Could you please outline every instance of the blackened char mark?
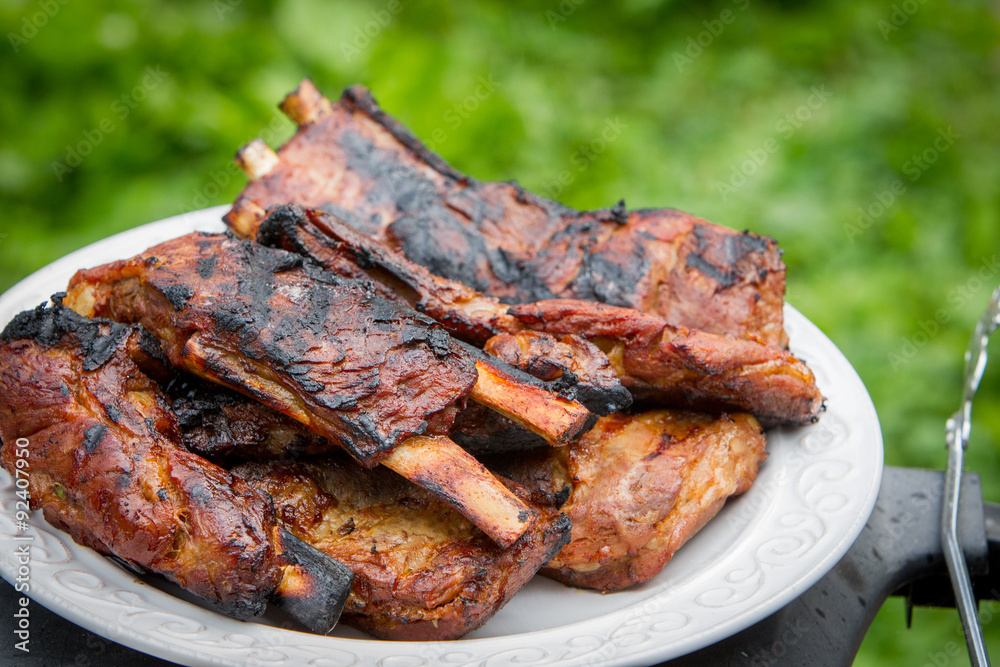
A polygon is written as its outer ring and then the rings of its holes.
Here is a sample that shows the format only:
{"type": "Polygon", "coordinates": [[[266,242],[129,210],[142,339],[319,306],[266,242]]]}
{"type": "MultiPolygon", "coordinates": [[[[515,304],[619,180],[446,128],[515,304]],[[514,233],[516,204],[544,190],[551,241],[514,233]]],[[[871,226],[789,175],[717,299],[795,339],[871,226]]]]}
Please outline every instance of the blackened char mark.
{"type": "Polygon", "coordinates": [[[631,251],[626,254],[612,251],[587,253],[584,257],[579,274],[570,287],[569,293],[576,298],[596,301],[622,307],[636,308],[637,286],[649,277],[651,261],[649,255],[646,251],[644,242],[656,240],[647,232],[641,230],[631,247],[631,251]]]}
{"type": "MultiPolygon", "coordinates": [[[[440,196],[434,183],[416,170],[400,161],[398,152],[376,147],[368,138],[356,133],[351,129],[346,129],[341,136],[341,144],[346,153],[347,165],[348,169],[362,176],[365,181],[371,183],[378,183],[379,187],[369,189],[365,197],[373,209],[385,204],[392,204],[401,215],[423,210],[438,200],[440,196]]],[[[361,229],[368,234],[375,230],[361,229]]]]}
{"type": "Polygon", "coordinates": [[[84,433],[84,439],[82,443],[83,447],[87,454],[93,454],[97,448],[107,431],[107,427],[103,424],[98,423],[86,429],[84,433]]]}
{"type": "Polygon", "coordinates": [[[407,258],[426,267],[434,274],[463,283],[479,291],[489,290],[491,283],[489,279],[490,269],[485,259],[489,253],[483,237],[460,222],[444,206],[434,205],[428,210],[399,218],[389,226],[387,232],[392,241],[407,258]]]}
{"type": "Polygon", "coordinates": [[[91,320],[61,305],[65,293],[58,293],[52,297],[54,305],[50,309],[43,303],[32,310],[24,311],[16,315],[0,334],[0,341],[6,342],[25,339],[32,340],[48,348],[58,345],[67,334],[73,334],[79,342],[83,358],[82,367],[87,371],[93,371],[104,365],[114,354],[121,339],[129,333],[129,328],[125,325],[101,319],[91,320]]]}
{"type": "Polygon", "coordinates": [[[692,235],[695,241],[693,251],[686,257],[685,266],[699,271],[711,279],[719,283],[722,288],[730,288],[743,280],[760,281],[766,278],[766,272],[746,275],[741,270],[741,264],[750,256],[765,253],[772,242],[766,238],[746,231],[741,234],[726,234],[720,240],[718,232],[705,225],[698,223],[692,228],[692,235]],[[710,252],[726,264],[721,267],[709,261],[705,256],[710,252]]]}
{"type": "Polygon", "coordinates": [[[197,265],[197,273],[201,278],[206,280],[212,277],[217,258],[213,256],[205,257],[198,260],[197,265]]]}
{"type": "Polygon", "coordinates": [[[717,267],[709,262],[701,256],[692,252],[687,256],[686,267],[696,269],[719,284],[723,288],[729,288],[736,284],[737,280],[737,272],[733,270],[726,271],[717,267]]]}
{"type": "MultiPolygon", "coordinates": [[[[184,307],[188,301],[193,295],[193,290],[185,285],[173,284],[164,287],[161,291],[175,309],[180,309],[184,307]]],[[[200,274],[200,266],[199,271],[200,274]]]]}
{"type": "Polygon", "coordinates": [[[724,252],[728,261],[733,265],[741,261],[748,255],[762,253],[766,251],[770,245],[767,238],[752,233],[745,230],[742,234],[726,235],[723,245],[724,252]]]}

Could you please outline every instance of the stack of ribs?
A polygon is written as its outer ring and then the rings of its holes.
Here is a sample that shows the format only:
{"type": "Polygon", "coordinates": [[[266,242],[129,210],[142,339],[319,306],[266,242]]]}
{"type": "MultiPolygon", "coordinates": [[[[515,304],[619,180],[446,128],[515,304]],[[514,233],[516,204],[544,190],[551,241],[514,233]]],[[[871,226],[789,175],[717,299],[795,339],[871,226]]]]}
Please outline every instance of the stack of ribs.
{"type": "Polygon", "coordinates": [[[784,267],[774,240],[729,230],[673,210],[575,210],[527,192],[515,183],[481,183],[453,169],[379,108],[365,88],[352,87],[334,105],[307,80],[280,105],[300,129],[277,153],[257,140],[240,149],[236,159],[251,180],[225,218],[229,234],[187,234],[124,260],[79,272],[52,305],[22,314],[3,332],[0,350],[0,422],[4,467],[13,470],[12,442],[33,439],[32,496],[50,521],[78,540],[133,567],[163,574],[232,615],[251,618],[272,600],[313,631],[326,632],[338,618],[383,639],[455,639],[481,626],[538,571],[570,585],[612,592],[649,580],[733,496],[748,489],[766,456],[764,427],[813,422],[824,403],[810,370],[789,352],[783,326],[784,267]]]}

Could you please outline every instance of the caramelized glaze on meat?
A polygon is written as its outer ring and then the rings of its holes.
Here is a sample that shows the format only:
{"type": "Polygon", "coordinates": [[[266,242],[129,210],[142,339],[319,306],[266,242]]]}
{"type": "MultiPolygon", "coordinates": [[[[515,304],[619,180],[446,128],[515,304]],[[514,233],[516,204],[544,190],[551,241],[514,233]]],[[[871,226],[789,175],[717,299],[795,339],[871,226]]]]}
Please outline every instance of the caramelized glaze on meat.
{"type": "Polygon", "coordinates": [[[728,497],[748,490],[765,458],[765,438],[757,421],[747,414],[712,416],[680,411],[658,410],[635,415],[616,414],[601,419],[593,430],[567,449],[540,449],[517,457],[487,458],[488,464],[522,484],[535,502],[560,508],[572,521],[572,540],[542,569],[544,574],[571,585],[607,591],[619,590],[650,579],[660,571],[676,551],[719,511],[728,497]]]}
{"type": "MultiPolygon", "coordinates": [[[[774,240],[747,232],[736,232],[672,209],[626,211],[623,202],[610,209],[581,212],[528,192],[514,182],[479,182],[458,171],[426,148],[414,135],[379,108],[369,91],[359,85],[348,89],[336,104],[329,103],[307,79],[284,101],[283,108],[299,125],[298,133],[258,168],[248,168],[253,179],[239,196],[226,219],[235,232],[251,239],[269,207],[290,203],[329,210],[367,234],[386,241],[432,272],[513,304],[557,297],[595,300],[658,314],[672,324],[742,338],[747,336],[781,348],[788,344],[783,328],[784,265],[774,240]]],[[[238,157],[246,168],[252,156],[245,150],[238,157]]]]}
{"type": "Polygon", "coordinates": [[[349,566],[355,573],[353,589],[341,620],[383,639],[431,641],[457,638],[481,626],[498,611],[569,538],[569,522],[554,510],[538,509],[541,519],[512,546],[501,550],[466,519],[427,492],[411,485],[384,468],[364,470],[345,457],[333,457],[300,462],[248,463],[233,469],[253,486],[272,495],[279,520],[292,533],[349,566]]]}
{"type": "Polygon", "coordinates": [[[42,509],[48,522],[70,534],[79,543],[122,559],[132,566],[158,572],[227,613],[245,619],[259,614],[283,577],[275,543],[278,529],[267,497],[220,468],[179,447],[178,427],[155,383],[142,372],[132,358],[144,359],[158,344],[139,328],[102,321],[89,321],[60,306],[25,312],[12,322],[0,337],[0,430],[3,466],[14,475],[24,437],[26,445],[32,507],[42,509]]]}

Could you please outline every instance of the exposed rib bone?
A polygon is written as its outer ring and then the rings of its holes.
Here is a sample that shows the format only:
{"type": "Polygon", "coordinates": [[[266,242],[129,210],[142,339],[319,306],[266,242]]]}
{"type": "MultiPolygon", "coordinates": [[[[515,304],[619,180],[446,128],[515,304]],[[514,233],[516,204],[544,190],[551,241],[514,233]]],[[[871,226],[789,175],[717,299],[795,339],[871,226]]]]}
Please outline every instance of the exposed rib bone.
{"type": "Polygon", "coordinates": [[[595,424],[597,417],[579,403],[555,396],[539,387],[521,382],[503,371],[495,364],[477,360],[476,367],[479,374],[470,396],[476,401],[513,420],[522,426],[541,436],[552,445],[565,445],[577,439],[595,424]]]}
{"type": "Polygon", "coordinates": [[[332,108],[330,101],[323,96],[310,79],[304,79],[296,89],[287,95],[279,106],[282,111],[294,122],[300,126],[312,123],[321,117],[331,112],[332,108]]]}
{"type": "MultiPolygon", "coordinates": [[[[292,254],[219,235],[193,234],[161,244],[134,258],[79,272],[71,282],[65,302],[83,314],[108,316],[119,321],[141,323],[162,341],[171,364],[261,401],[349,451],[360,462],[371,467],[402,446],[394,465],[409,479],[442,496],[503,545],[512,542],[528,525],[527,509],[455,444],[445,438],[430,448],[422,437],[446,434],[477,380],[476,362],[434,322],[374,295],[366,285],[332,275],[292,254]],[[409,452],[416,442],[420,456],[409,452]],[[451,478],[468,473],[464,481],[451,478]]],[[[540,427],[560,441],[579,433],[582,425],[572,422],[540,427]]]]}
{"type": "Polygon", "coordinates": [[[383,464],[418,485],[433,491],[436,495],[450,504],[501,546],[508,547],[535,523],[538,515],[523,503],[470,454],[446,437],[412,436],[398,446],[382,460],[383,464]]]}
{"type": "Polygon", "coordinates": [[[236,163],[249,180],[253,181],[268,175],[280,162],[278,155],[264,142],[259,138],[255,138],[237,151],[235,159],[236,163]]]}

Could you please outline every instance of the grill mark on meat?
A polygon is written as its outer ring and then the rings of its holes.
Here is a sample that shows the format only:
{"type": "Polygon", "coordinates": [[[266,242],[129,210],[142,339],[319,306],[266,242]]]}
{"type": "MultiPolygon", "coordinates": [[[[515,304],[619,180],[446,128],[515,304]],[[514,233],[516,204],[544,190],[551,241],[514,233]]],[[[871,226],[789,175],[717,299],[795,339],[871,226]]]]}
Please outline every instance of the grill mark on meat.
{"type": "MultiPolygon", "coordinates": [[[[25,339],[34,341],[46,347],[54,347],[67,335],[72,334],[78,338],[82,356],[82,365],[84,370],[91,371],[97,370],[111,359],[123,337],[129,334],[129,327],[116,323],[111,323],[105,327],[91,327],[85,318],[76,318],[64,315],[58,308],[49,308],[44,304],[40,304],[35,309],[18,313],[0,334],[0,342],[8,342],[25,339]]],[[[57,306],[61,304],[64,293],[58,293],[53,296],[53,301],[57,306]]]]}
{"type": "Polygon", "coordinates": [[[201,278],[206,280],[212,277],[217,259],[214,257],[203,257],[198,260],[196,269],[198,274],[201,278]]]}
{"type": "Polygon", "coordinates": [[[178,309],[182,308],[193,295],[193,291],[184,285],[172,284],[162,288],[162,292],[174,308],[178,309]]]}
{"type": "Polygon", "coordinates": [[[687,256],[686,267],[698,270],[706,276],[715,281],[724,288],[729,288],[736,284],[737,277],[734,271],[725,271],[717,267],[706,260],[700,255],[692,253],[687,256]]]}
{"type": "Polygon", "coordinates": [[[93,454],[104,437],[107,431],[107,427],[102,424],[95,424],[84,431],[84,437],[82,445],[87,454],[93,454]]]}

